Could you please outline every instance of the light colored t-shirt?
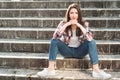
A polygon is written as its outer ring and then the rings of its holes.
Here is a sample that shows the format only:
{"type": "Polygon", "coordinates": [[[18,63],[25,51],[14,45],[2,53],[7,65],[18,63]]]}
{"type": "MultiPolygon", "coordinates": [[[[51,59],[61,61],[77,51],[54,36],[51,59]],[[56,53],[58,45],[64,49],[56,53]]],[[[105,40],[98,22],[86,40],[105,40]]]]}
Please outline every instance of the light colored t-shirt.
{"type": "Polygon", "coordinates": [[[76,35],[76,30],[73,30],[73,35],[70,39],[68,46],[73,47],[78,47],[80,45],[80,41],[79,41],[77,36],[76,35]]]}

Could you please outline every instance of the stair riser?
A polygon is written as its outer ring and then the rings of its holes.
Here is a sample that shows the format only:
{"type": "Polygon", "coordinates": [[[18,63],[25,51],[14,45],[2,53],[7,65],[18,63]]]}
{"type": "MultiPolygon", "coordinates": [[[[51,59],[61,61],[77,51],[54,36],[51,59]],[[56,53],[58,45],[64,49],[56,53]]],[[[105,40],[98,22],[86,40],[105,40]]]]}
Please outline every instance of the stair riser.
{"type": "MultiPolygon", "coordinates": [[[[71,68],[80,69],[91,69],[92,67],[90,60],[84,60],[86,59],[80,60],[72,60],[74,59],[71,60],[67,59],[69,60],[58,60],[57,63],[57,68],[59,69],[63,69],[61,68],[65,69],[63,68],[70,69],[68,68],[73,69],[71,68]]],[[[104,69],[117,70],[119,71],[120,67],[120,61],[118,60],[99,60],[99,68],[104,69]]]]}
{"type": "Polygon", "coordinates": [[[120,40],[120,31],[93,31],[93,36],[95,40],[120,40]]]}
{"type": "Polygon", "coordinates": [[[49,44],[42,44],[28,43],[0,43],[0,49],[1,47],[0,51],[5,52],[3,51],[7,52],[5,51],[10,52],[35,52],[44,53],[48,53],[49,48],[49,44]]]}
{"type": "MultiPolygon", "coordinates": [[[[49,44],[40,44],[30,43],[26,43],[22,42],[24,43],[0,43],[0,51],[3,52],[28,52],[43,53],[48,53],[49,51],[49,44]]],[[[98,53],[101,54],[109,55],[112,54],[117,55],[115,54],[120,54],[120,44],[97,44],[98,53]]]]}
{"type": "MultiPolygon", "coordinates": [[[[42,20],[38,19],[40,20],[36,20],[32,19],[34,20],[26,19],[28,20],[24,19],[25,20],[21,19],[20,20],[14,19],[0,19],[0,23],[1,21],[0,26],[1,27],[33,27],[34,28],[35,27],[44,28],[42,27],[47,28],[51,28],[55,27],[53,28],[57,27],[57,26],[61,20],[42,20]]],[[[98,19],[94,20],[90,19],[92,20],[87,20],[90,24],[91,28],[119,28],[120,22],[120,20],[119,19],[113,20],[96,20],[98,19]]]]}
{"type": "MultiPolygon", "coordinates": [[[[39,39],[46,40],[51,39],[54,32],[55,31],[37,31],[39,30],[32,31],[31,30],[29,31],[30,30],[26,31],[12,30],[14,31],[10,30],[12,31],[8,30],[1,30],[0,33],[0,35],[1,33],[0,38],[13,39],[39,39]]],[[[120,40],[120,31],[92,31],[93,33],[94,39],[97,40],[120,40]]]]}
{"type": "MultiPolygon", "coordinates": [[[[4,2],[0,3],[0,8],[67,8],[69,5],[70,4],[74,2],[51,2],[47,1],[49,2],[23,2],[25,3],[21,2],[4,2]],[[30,6],[27,6],[28,5],[30,6]]],[[[119,6],[120,2],[120,1],[88,1],[84,2],[80,1],[82,2],[75,2],[77,3],[81,3],[81,7],[84,8],[120,8],[120,4],[119,6]]]]}
{"type": "Polygon", "coordinates": [[[116,55],[116,54],[120,55],[120,45],[118,44],[103,44],[105,45],[100,44],[102,45],[97,45],[98,53],[98,54],[109,55],[116,55]]]}
{"type": "MultiPolygon", "coordinates": [[[[13,76],[0,76],[0,80],[64,80],[61,78],[62,79],[57,78],[53,78],[49,77],[51,78],[41,77],[43,78],[39,77],[31,77],[27,76],[26,78],[26,76],[22,77],[11,75],[13,76]]],[[[86,80],[88,79],[83,79],[85,80],[86,80]]],[[[71,80],[73,79],[68,79],[71,80]]],[[[78,79],[81,80],[82,80],[82,79],[78,79]]],[[[65,80],[67,80],[66,78],[65,80]]],[[[89,78],[89,80],[90,80],[90,79],[89,78]]]]}
{"type": "MultiPolygon", "coordinates": [[[[0,17],[65,17],[65,14],[66,10],[1,10],[0,13],[0,17]]],[[[102,18],[107,17],[120,17],[119,15],[120,11],[118,10],[99,10],[95,9],[97,10],[82,10],[83,14],[83,17],[104,17],[102,18]]]]}
{"type": "MultiPolygon", "coordinates": [[[[48,60],[46,59],[29,59],[31,58],[26,59],[22,58],[24,59],[13,58],[9,59],[11,58],[1,58],[0,61],[0,67],[9,68],[16,68],[14,69],[20,68],[35,69],[41,69],[48,66],[48,60]]],[[[91,69],[92,67],[91,62],[90,64],[90,60],[86,59],[58,59],[56,63],[56,68],[59,69],[91,69]]],[[[111,70],[119,70],[120,68],[120,61],[118,60],[99,60],[99,64],[101,69],[106,69],[104,68],[111,70]]]]}
{"type": "Polygon", "coordinates": [[[33,69],[40,69],[44,67],[47,67],[48,65],[48,60],[46,59],[28,59],[30,58],[26,59],[22,58],[23,59],[11,58],[12,59],[6,58],[2,59],[1,57],[0,62],[1,64],[0,65],[1,67],[8,68],[16,68],[14,69],[18,68],[22,68],[33,69]]]}

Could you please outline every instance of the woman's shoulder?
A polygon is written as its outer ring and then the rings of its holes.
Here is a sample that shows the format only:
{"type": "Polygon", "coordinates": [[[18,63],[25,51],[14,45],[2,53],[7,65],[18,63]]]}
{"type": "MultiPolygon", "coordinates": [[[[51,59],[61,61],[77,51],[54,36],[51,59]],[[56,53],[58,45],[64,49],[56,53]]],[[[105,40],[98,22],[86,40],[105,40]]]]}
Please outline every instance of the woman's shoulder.
{"type": "Polygon", "coordinates": [[[66,23],[66,21],[67,20],[63,19],[59,22],[64,23],[66,23]]]}
{"type": "Polygon", "coordinates": [[[66,22],[64,19],[60,21],[59,25],[64,25],[66,22]]]}

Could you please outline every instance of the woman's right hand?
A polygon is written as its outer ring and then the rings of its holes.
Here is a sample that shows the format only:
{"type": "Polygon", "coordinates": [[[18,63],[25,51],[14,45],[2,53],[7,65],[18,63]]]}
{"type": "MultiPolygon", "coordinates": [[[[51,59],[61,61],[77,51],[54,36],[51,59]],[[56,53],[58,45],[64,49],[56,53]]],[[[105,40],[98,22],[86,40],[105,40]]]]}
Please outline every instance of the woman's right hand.
{"type": "Polygon", "coordinates": [[[70,20],[69,22],[67,22],[63,25],[61,26],[59,30],[60,34],[61,35],[62,35],[66,28],[72,24],[70,20]]]}
{"type": "Polygon", "coordinates": [[[77,20],[70,20],[70,21],[65,23],[61,28],[60,30],[60,34],[62,34],[67,27],[71,25],[75,25],[77,22],[77,20]]]}
{"type": "Polygon", "coordinates": [[[70,20],[69,23],[70,21],[70,25],[74,25],[79,21],[75,20],[70,20]]]}
{"type": "Polygon", "coordinates": [[[71,25],[72,24],[69,20],[69,22],[65,22],[67,23],[63,26],[66,27],[67,27],[71,25]]]}

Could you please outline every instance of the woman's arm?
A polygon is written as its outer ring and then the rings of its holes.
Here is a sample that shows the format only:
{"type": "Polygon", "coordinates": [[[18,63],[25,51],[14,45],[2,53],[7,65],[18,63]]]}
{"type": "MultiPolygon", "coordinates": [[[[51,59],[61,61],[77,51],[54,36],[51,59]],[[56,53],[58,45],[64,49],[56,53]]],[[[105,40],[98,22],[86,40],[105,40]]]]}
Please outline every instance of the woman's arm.
{"type": "Polygon", "coordinates": [[[84,28],[81,24],[77,23],[76,24],[82,31],[84,36],[85,35],[86,36],[88,41],[89,41],[93,40],[92,33],[90,31],[89,26],[88,28],[89,24],[88,22],[84,24],[88,27],[84,28]]]}
{"type": "Polygon", "coordinates": [[[77,23],[76,24],[82,31],[84,35],[85,33],[86,35],[87,31],[81,24],[77,23]]]}
{"type": "Polygon", "coordinates": [[[72,24],[69,22],[66,23],[61,27],[59,31],[60,31],[60,35],[62,35],[67,27],[68,26],[72,24]]]}
{"type": "Polygon", "coordinates": [[[53,38],[56,38],[61,36],[64,32],[66,28],[66,27],[70,25],[70,22],[65,23],[67,22],[63,21],[61,21],[58,25],[53,35],[53,38]]]}

